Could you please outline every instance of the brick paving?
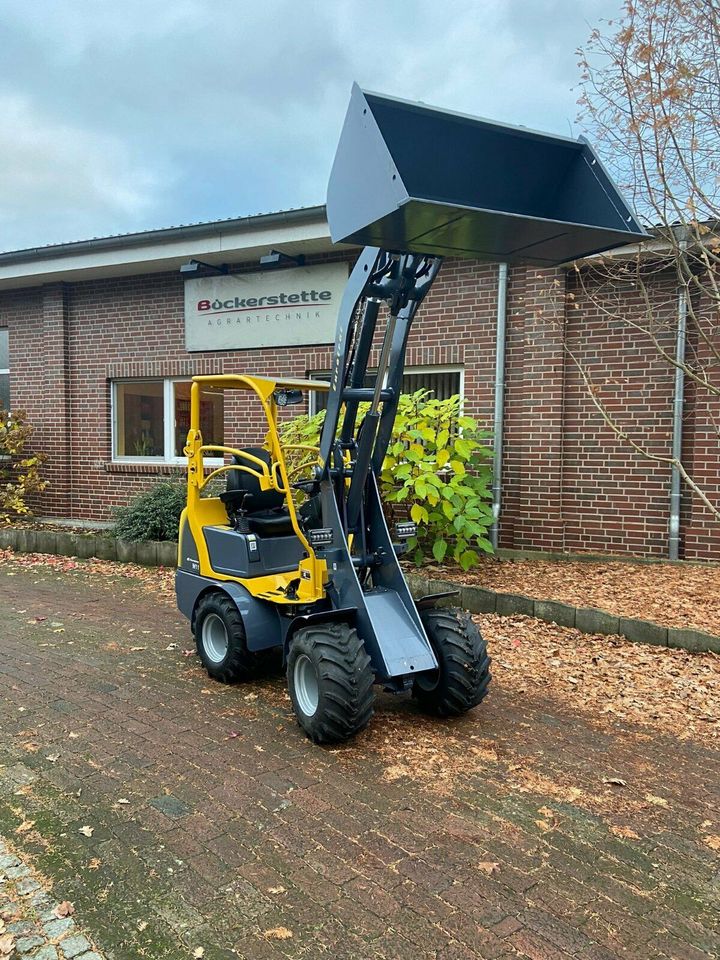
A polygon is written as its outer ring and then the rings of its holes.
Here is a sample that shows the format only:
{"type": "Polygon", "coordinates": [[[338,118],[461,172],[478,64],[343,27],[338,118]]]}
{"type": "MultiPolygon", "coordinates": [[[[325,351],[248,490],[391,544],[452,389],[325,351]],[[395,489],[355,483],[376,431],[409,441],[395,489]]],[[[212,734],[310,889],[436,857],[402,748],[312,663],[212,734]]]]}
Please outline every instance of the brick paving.
{"type": "Polygon", "coordinates": [[[13,846],[0,836],[0,957],[15,956],[30,960],[105,960],[102,955],[79,928],[73,913],[73,906],[56,901],[48,892],[48,881],[37,874],[15,851],[13,846]]]}
{"type": "Polygon", "coordinates": [[[445,960],[523,956],[532,960],[609,960],[613,957],[701,960],[718,956],[720,879],[719,756],[708,740],[687,740],[598,717],[531,691],[510,693],[499,674],[491,696],[476,712],[456,722],[421,719],[408,699],[382,696],[371,728],[350,746],[319,749],[300,736],[280,677],[237,688],[212,684],[198,666],[186,624],[170,605],[133,586],[5,563],[0,568],[0,830],[36,869],[53,880],[53,898],[72,901],[84,927],[109,960],[202,956],[206,958],[403,958],[445,960]]]}

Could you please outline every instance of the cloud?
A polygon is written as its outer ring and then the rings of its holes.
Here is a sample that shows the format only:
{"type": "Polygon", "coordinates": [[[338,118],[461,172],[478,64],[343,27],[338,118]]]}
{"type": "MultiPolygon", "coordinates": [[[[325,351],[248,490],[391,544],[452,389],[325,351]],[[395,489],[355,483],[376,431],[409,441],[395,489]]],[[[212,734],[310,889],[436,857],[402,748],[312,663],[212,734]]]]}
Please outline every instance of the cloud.
{"type": "Polygon", "coordinates": [[[15,187],[0,196],[0,223],[3,247],[230,216],[323,202],[328,174],[352,82],[383,92],[514,123],[568,134],[575,114],[576,49],[602,15],[611,15],[621,0],[445,0],[441,5],[434,0],[267,0],[261,5],[237,0],[137,0],[3,0],[4,48],[0,71],[0,90],[12,109],[12,123],[0,114],[0,139],[5,175],[15,187]]]}
{"type": "Polygon", "coordinates": [[[3,187],[0,205],[0,245],[5,249],[28,243],[46,243],[84,232],[103,230],[103,224],[112,224],[112,229],[127,229],[153,212],[159,194],[171,182],[167,172],[161,177],[160,171],[132,152],[121,138],[106,133],[101,134],[49,118],[25,96],[0,93],[0,155],[3,159],[3,187]]]}

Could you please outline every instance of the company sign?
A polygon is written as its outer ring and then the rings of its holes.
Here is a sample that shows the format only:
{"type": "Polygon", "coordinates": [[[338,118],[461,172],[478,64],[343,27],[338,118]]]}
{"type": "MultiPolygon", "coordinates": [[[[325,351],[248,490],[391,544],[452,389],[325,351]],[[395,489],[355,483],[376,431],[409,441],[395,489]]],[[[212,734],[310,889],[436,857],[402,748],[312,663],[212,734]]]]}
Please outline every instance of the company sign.
{"type": "Polygon", "coordinates": [[[272,346],[290,346],[333,342],[339,305],[348,275],[347,265],[341,263],[225,276],[221,275],[185,281],[185,316],[186,350],[191,351],[232,350],[272,346]]]}

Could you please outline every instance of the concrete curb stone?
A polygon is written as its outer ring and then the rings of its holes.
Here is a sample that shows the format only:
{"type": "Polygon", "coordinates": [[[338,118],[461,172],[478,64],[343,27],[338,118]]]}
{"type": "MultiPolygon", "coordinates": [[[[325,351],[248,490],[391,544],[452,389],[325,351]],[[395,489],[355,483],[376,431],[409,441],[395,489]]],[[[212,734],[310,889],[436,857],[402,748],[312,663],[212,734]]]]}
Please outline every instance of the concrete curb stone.
{"type": "Polygon", "coordinates": [[[79,535],[77,538],[76,543],[77,557],[81,559],[89,559],[96,556],[97,539],[95,536],[79,535]]]}
{"type": "Polygon", "coordinates": [[[120,562],[136,562],[136,543],[131,541],[117,540],[116,545],[117,560],[120,562]]]}
{"type": "Polygon", "coordinates": [[[35,551],[40,553],[47,554],[57,554],[57,533],[54,531],[42,531],[36,531],[35,551]]]}
{"type": "Polygon", "coordinates": [[[495,613],[497,604],[497,592],[472,585],[463,585],[461,591],[461,597],[463,606],[473,612],[484,613],[495,613]]]}
{"type": "Polygon", "coordinates": [[[158,544],[154,541],[140,541],[134,544],[135,548],[136,563],[146,566],[158,566],[158,544]]]}
{"type": "MultiPolygon", "coordinates": [[[[67,556],[77,556],[77,536],[71,533],[58,532],[56,535],[56,547],[58,555],[67,556]]],[[[20,550],[19,546],[15,548],[20,550]]]]}
{"type": "Polygon", "coordinates": [[[98,536],[96,539],[96,548],[95,557],[102,560],[114,561],[117,560],[117,541],[111,537],[98,536]]]}
{"type": "Polygon", "coordinates": [[[177,562],[177,553],[178,547],[176,543],[171,541],[159,541],[157,544],[157,559],[159,565],[167,567],[175,567],[177,562]]]}
{"type": "Polygon", "coordinates": [[[688,629],[672,628],[668,628],[667,646],[673,648],[679,648],[694,652],[709,651],[720,654],[720,637],[715,636],[702,631],[688,629]]]}
{"type": "Polygon", "coordinates": [[[668,634],[668,629],[652,622],[640,619],[630,618],[621,618],[619,622],[619,632],[634,642],[663,646],[667,646],[668,634]]]}
{"type": "Polygon", "coordinates": [[[595,634],[614,635],[619,633],[619,617],[599,609],[595,608],[580,607],[582,608],[576,608],[575,627],[582,632],[590,634],[595,634]]]}
{"type": "Polygon", "coordinates": [[[507,616],[510,615],[521,615],[533,617],[534,613],[534,599],[518,594],[498,592],[496,595],[496,607],[495,612],[499,615],[507,616]]]}
{"type": "Polygon", "coordinates": [[[534,602],[534,616],[546,622],[551,622],[561,626],[573,628],[576,627],[576,619],[577,609],[573,606],[558,601],[548,600],[536,600],[534,602]]]}

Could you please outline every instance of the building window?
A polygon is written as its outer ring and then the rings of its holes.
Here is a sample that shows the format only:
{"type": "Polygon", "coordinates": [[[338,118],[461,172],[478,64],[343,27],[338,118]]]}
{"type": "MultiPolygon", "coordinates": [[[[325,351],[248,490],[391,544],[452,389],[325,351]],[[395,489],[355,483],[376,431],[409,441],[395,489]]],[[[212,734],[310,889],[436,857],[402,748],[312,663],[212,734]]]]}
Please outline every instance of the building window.
{"type": "MultiPolygon", "coordinates": [[[[463,392],[463,369],[458,367],[427,367],[407,368],[403,374],[402,387],[402,393],[413,393],[421,389],[426,389],[432,391],[436,399],[443,400],[463,392]]],[[[326,408],[329,394],[312,391],[310,397],[310,411],[312,415],[326,408]]],[[[330,381],[331,375],[329,371],[309,372],[309,378],[330,381]]],[[[371,387],[375,384],[375,371],[368,371],[365,377],[365,387],[371,387]]]]}
{"type": "Polygon", "coordinates": [[[10,411],[10,402],[9,337],[9,333],[7,329],[0,329],[0,410],[10,411]]]}
{"type": "MultiPolygon", "coordinates": [[[[131,380],[113,382],[112,390],[113,459],[167,462],[184,462],[183,450],[190,424],[190,380],[165,379],[161,380],[131,380]]],[[[200,424],[204,444],[223,444],[224,430],[223,393],[204,388],[201,393],[200,424]]]]}

